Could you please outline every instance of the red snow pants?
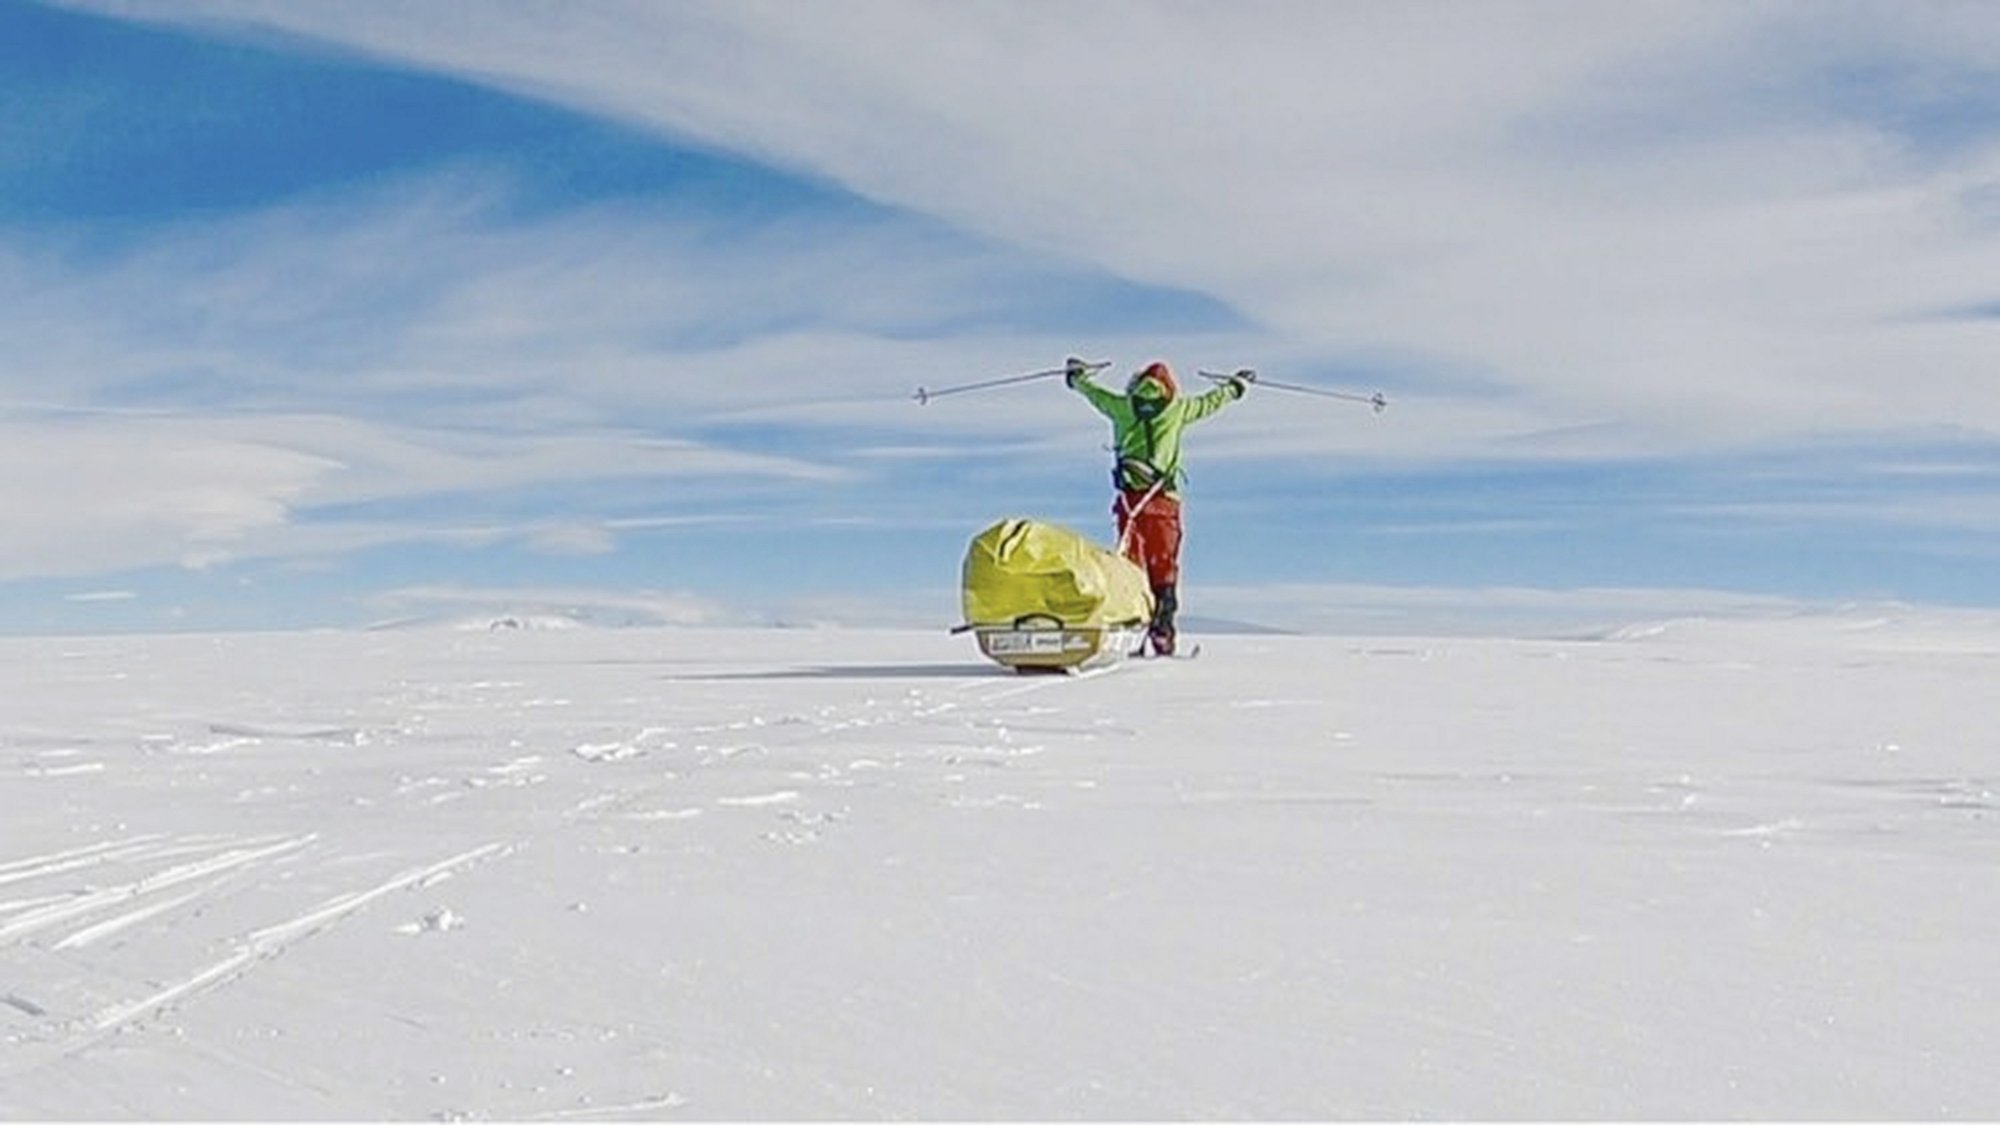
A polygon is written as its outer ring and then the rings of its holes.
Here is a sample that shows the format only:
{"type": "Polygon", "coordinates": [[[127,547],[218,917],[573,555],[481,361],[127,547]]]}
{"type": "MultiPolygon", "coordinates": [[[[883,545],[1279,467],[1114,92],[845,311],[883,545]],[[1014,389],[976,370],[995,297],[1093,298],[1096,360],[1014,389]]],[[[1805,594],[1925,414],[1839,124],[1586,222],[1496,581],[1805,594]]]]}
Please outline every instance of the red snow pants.
{"type": "Polygon", "coordinates": [[[1149,499],[1146,491],[1124,491],[1117,498],[1112,506],[1124,555],[1144,568],[1153,591],[1177,585],[1180,571],[1180,555],[1183,535],[1180,499],[1165,493],[1153,493],[1149,499]]]}

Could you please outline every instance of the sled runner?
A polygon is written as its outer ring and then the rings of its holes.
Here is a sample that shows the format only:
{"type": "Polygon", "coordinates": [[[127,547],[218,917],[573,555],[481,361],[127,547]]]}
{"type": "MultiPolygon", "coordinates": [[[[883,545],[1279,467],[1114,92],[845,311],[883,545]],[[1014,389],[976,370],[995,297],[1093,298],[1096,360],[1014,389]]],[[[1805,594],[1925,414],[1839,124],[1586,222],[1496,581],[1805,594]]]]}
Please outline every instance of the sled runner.
{"type": "Polygon", "coordinates": [[[1080,671],[1118,663],[1142,647],[1154,608],[1144,572],[1131,561],[1066,528],[1039,521],[1015,518],[999,521],[971,540],[962,569],[963,631],[973,632],[985,657],[1020,671],[1080,671]]]}

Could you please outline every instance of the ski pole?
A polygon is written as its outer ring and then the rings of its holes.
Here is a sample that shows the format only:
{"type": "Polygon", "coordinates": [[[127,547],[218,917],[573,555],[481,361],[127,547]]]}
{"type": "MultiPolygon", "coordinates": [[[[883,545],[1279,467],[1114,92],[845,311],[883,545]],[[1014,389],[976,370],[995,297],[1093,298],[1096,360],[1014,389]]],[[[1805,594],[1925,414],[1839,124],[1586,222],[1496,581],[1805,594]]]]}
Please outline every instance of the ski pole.
{"type": "MultiPolygon", "coordinates": [[[[1357,394],[1264,379],[1260,377],[1252,381],[1255,386],[1367,404],[1378,414],[1384,412],[1389,404],[1385,396],[1379,391],[1369,395],[1357,394]]],[[[1235,376],[1203,371],[1199,371],[1201,377],[1218,382],[1227,382],[1235,376]]]]}
{"type": "MultiPolygon", "coordinates": [[[[924,405],[934,398],[1038,380],[1067,374],[1067,366],[932,390],[921,386],[917,388],[914,398],[920,405],[924,405]]],[[[1093,372],[1111,366],[1109,361],[1085,364],[1086,370],[1093,372]]]]}

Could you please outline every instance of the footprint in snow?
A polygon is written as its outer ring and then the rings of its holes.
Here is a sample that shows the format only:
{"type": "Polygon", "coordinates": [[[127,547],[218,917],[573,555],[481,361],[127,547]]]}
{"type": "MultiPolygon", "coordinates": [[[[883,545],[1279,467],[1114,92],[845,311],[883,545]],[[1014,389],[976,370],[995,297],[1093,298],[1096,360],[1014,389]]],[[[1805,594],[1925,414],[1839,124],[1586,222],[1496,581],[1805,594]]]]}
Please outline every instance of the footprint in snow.
{"type": "Polygon", "coordinates": [[[717,798],[717,805],[735,807],[758,807],[793,803],[801,799],[801,794],[795,790],[783,790],[764,794],[717,798]]]}
{"type": "Polygon", "coordinates": [[[396,927],[396,932],[408,935],[417,935],[427,933],[443,933],[462,928],[465,924],[464,918],[447,906],[440,906],[424,915],[420,920],[396,927]]]}
{"type": "Polygon", "coordinates": [[[613,762],[625,760],[643,755],[647,752],[645,748],[629,742],[611,742],[607,743],[585,743],[572,748],[571,754],[585,761],[595,763],[613,762]]]}
{"type": "Polygon", "coordinates": [[[30,776],[44,778],[59,778],[101,773],[107,768],[105,763],[96,761],[76,761],[56,762],[32,761],[25,764],[25,772],[30,776]]]}

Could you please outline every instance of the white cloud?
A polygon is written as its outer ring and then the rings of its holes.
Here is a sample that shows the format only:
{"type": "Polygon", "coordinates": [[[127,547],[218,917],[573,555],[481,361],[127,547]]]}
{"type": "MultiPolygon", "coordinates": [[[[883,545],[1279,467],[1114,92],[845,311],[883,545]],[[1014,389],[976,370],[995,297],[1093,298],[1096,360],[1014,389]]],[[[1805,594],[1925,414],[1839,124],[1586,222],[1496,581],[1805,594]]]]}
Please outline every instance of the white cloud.
{"type": "MultiPolygon", "coordinates": [[[[980,430],[1034,428],[1036,419],[1005,420],[988,408],[919,414],[907,398],[919,382],[964,381],[1052,363],[1083,344],[1137,358],[1161,340],[1110,335],[1086,342],[1002,328],[971,328],[993,300],[1047,283],[1051,271],[1019,256],[883,218],[800,217],[747,223],[666,206],[586,206],[525,221],[492,204],[507,186],[461,172],[379,185],[352,197],[313,200],[160,229],[121,253],[73,254],[54,236],[40,246],[0,245],[0,328],[10,339],[10,362],[0,373],[0,408],[25,417],[79,412],[187,415],[212,402],[231,413],[311,414],[513,433],[616,429],[677,432],[699,424],[778,423],[810,429],[971,424],[980,430]]],[[[1240,353],[1245,339],[1184,332],[1179,339],[1240,353]]]]}
{"type": "Polygon", "coordinates": [[[829,480],[838,472],[803,461],[710,448],[696,443],[617,433],[499,435],[378,426],[348,419],[287,416],[240,417],[83,415],[28,424],[0,422],[0,508],[0,579],[110,571],[152,565],[204,567],[243,557],[300,557],[404,541],[490,542],[514,538],[541,550],[604,550],[612,530],[534,520],[512,528],[425,520],[393,522],[356,514],[301,523],[321,508],[486,492],[553,482],[573,484],[615,478],[829,480]]]}
{"type": "MultiPolygon", "coordinates": [[[[517,527],[438,526],[435,517],[396,522],[355,511],[324,518],[329,508],[583,484],[612,478],[673,480],[672,501],[697,502],[709,486],[761,481],[812,489],[852,476],[815,449],[773,452],[675,436],[703,416],[723,423],[760,403],[813,415],[883,384],[881,353],[839,334],[764,340],[749,349],[674,349],[656,339],[683,326],[719,324],[731,307],[751,307],[759,271],[808,274],[835,290],[836,264],[788,262],[781,244],[760,253],[703,248],[694,224],[668,215],[587,211],[520,227],[495,222],[475,185],[456,177],[394,184],[343,201],[320,201],[168,228],[117,254],[70,255],[57,239],[0,248],[0,325],[11,345],[0,379],[0,475],[33,485],[0,492],[0,578],[100,572],[163,564],[203,567],[241,557],[297,557],[404,541],[520,542],[548,553],[602,552],[614,534],[530,520],[517,527]]],[[[879,262],[876,272],[920,288],[926,280],[879,262]]],[[[857,233],[828,229],[816,252],[857,233]]]]}
{"type": "Polygon", "coordinates": [[[595,555],[608,554],[616,549],[616,537],[609,528],[600,523],[586,522],[563,522],[536,528],[527,540],[533,549],[550,555],[595,555]]]}
{"type": "Polygon", "coordinates": [[[0,478],[9,482],[0,497],[0,579],[52,573],[86,573],[149,564],[203,565],[255,531],[284,523],[298,498],[337,466],[325,458],[259,441],[247,434],[185,432],[169,424],[140,419],[27,426],[0,423],[0,478]]]}
{"type": "Polygon", "coordinates": [[[1736,526],[1767,528],[1792,525],[1861,526],[1896,532],[1919,530],[1972,531],[1983,537],[1977,553],[1988,555],[2000,554],[2000,544],[1994,544],[1990,537],[2000,533],[2000,490],[1989,488],[1919,496],[1882,493],[1879,489],[1860,494],[1838,494],[1816,499],[1752,500],[1722,500],[1686,507],[1686,512],[1711,520],[1726,520],[1736,526]]]}
{"type": "Polygon", "coordinates": [[[166,228],[119,253],[71,256],[58,244],[0,249],[0,323],[12,347],[0,380],[0,416],[12,437],[0,460],[18,480],[56,462],[74,466],[59,488],[10,492],[0,576],[88,573],[167,563],[200,567],[247,557],[305,557],[404,541],[517,542],[547,553],[603,552],[617,532],[525,519],[514,527],[323,512],[398,501],[569,486],[610,478],[674,480],[664,498],[691,508],[717,488],[760,482],[808,490],[851,480],[871,459],[814,441],[750,444],[672,436],[693,429],[881,432],[905,425],[949,441],[1054,430],[1089,443],[1097,424],[1054,384],[995,409],[923,411],[906,397],[917,381],[989,377],[992,368],[966,368],[968,355],[1046,365],[1069,346],[1063,340],[894,338],[870,333],[869,323],[912,323],[969,307],[988,268],[1021,269],[967,243],[939,249],[896,228],[809,221],[720,246],[697,218],[634,208],[585,209],[526,224],[501,223],[467,181],[457,176],[379,186],[363,194],[166,228]],[[809,327],[729,338],[728,326],[745,311],[809,327]]]}
{"type": "Polygon", "coordinates": [[[107,603],[132,601],[138,598],[137,592],[127,590],[102,590],[71,594],[64,597],[65,601],[75,603],[107,603]]]}
{"type": "Polygon", "coordinates": [[[2000,432],[2000,400],[1984,393],[1991,332],[1921,314],[1993,301],[1989,264],[2000,251],[2000,227],[1971,204],[2000,185],[2000,147],[1991,136],[1952,152],[1926,153],[1869,120],[1837,82],[1857,72],[1918,73],[1948,92],[1999,65],[2000,11],[1979,5],[1749,3],[1235,4],[791,3],[490,5],[473,21],[451,4],[187,0],[113,5],[114,10],[175,18],[232,17],[278,26],[658,126],[835,179],[866,194],[1151,282],[1199,288],[1244,309],[1275,335],[1266,345],[1324,354],[1380,345],[1455,363],[1517,393],[1512,416],[1455,422],[1455,437],[1501,440],[1608,419],[1626,425],[1625,447],[1665,451],[1944,421],[2000,432]]]}

